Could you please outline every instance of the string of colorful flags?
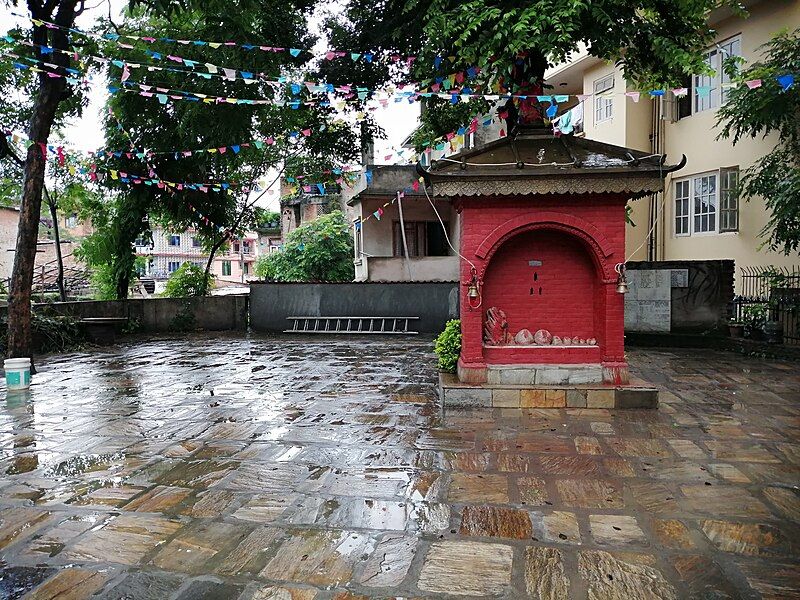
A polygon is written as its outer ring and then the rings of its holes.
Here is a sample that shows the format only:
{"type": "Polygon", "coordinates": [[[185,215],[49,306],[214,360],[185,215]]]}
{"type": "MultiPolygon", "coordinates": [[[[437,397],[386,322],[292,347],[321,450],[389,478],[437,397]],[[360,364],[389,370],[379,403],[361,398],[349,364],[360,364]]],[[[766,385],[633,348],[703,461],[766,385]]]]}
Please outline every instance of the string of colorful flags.
{"type": "MultiPolygon", "coordinates": [[[[122,48],[133,49],[133,46],[122,41],[127,40],[131,42],[144,42],[150,44],[161,43],[186,46],[205,47],[215,50],[224,47],[236,47],[248,51],[257,50],[269,53],[285,53],[294,58],[305,56],[318,59],[331,60],[346,58],[354,62],[362,60],[366,63],[371,63],[377,60],[388,60],[396,64],[402,63],[409,67],[418,59],[417,55],[403,55],[395,53],[387,53],[381,54],[371,50],[358,52],[329,49],[317,54],[310,49],[280,47],[264,44],[258,44],[239,42],[230,40],[224,41],[217,41],[177,39],[163,36],[155,37],[113,33],[98,34],[71,27],[65,27],[49,21],[34,18],[11,11],[12,15],[29,20],[36,26],[44,26],[50,29],[57,29],[89,38],[115,42],[122,48]]],[[[438,69],[441,64],[446,61],[454,63],[457,57],[453,56],[436,56],[434,60],[434,66],[438,69]]]]}
{"type": "MultiPolygon", "coordinates": [[[[179,55],[166,54],[146,49],[142,49],[151,59],[169,61],[186,66],[190,70],[135,62],[122,58],[112,58],[81,53],[74,49],[60,49],[45,45],[36,44],[22,37],[6,33],[0,37],[7,42],[16,42],[39,50],[41,54],[64,53],[77,62],[82,58],[99,63],[111,63],[123,69],[123,80],[130,76],[130,70],[144,67],[152,71],[160,70],[195,75],[208,80],[216,76],[231,81],[241,78],[246,83],[254,83],[258,79],[271,84],[282,84],[292,81],[288,76],[271,75],[251,69],[245,70],[187,58],[179,55]],[[206,69],[206,72],[196,70],[197,67],[206,69]]],[[[445,89],[449,89],[459,83],[478,74],[481,70],[474,65],[458,72],[434,77],[408,85],[419,88],[427,86],[446,86],[445,89]]],[[[302,84],[340,93],[365,95],[370,89],[352,84],[333,85],[324,83],[303,81],[302,84]]],[[[442,61],[435,61],[437,70],[442,61]]],[[[131,46],[122,45],[123,48],[135,49],[131,46]]],[[[448,57],[452,63],[456,57],[448,57]]]]}
{"type": "MultiPolygon", "coordinates": [[[[549,118],[556,117],[558,110],[558,105],[567,102],[573,97],[581,102],[593,96],[609,98],[619,94],[638,102],[643,95],[653,98],[665,96],[668,92],[679,98],[687,95],[689,90],[685,86],[669,89],[656,89],[647,91],[603,92],[596,94],[567,94],[545,95],[510,94],[489,94],[475,93],[467,87],[457,91],[443,92],[401,91],[388,98],[380,98],[376,101],[385,107],[392,98],[397,102],[407,101],[413,102],[423,98],[437,97],[449,98],[452,104],[468,99],[481,98],[491,101],[509,99],[519,100],[536,99],[539,103],[549,103],[546,113],[549,118]]],[[[215,104],[234,104],[287,106],[295,110],[302,106],[333,106],[341,110],[349,100],[329,101],[316,101],[256,99],[217,96],[196,92],[143,84],[132,81],[123,81],[120,87],[113,85],[108,86],[109,93],[127,92],[157,99],[162,105],[171,100],[176,101],[182,100],[215,104]]],[[[85,83],[76,78],[63,75],[55,71],[49,71],[15,62],[13,66],[18,69],[29,69],[39,72],[44,72],[53,77],[63,77],[72,83],[85,83]]],[[[720,84],[728,88],[744,84],[751,90],[761,87],[763,82],[760,78],[737,83],[733,82],[720,84]]],[[[788,89],[796,82],[793,74],[788,73],[774,77],[784,90],[788,89]]],[[[710,96],[713,86],[695,86],[694,91],[698,97],[710,96]]],[[[27,60],[55,68],[62,67],[27,57],[27,60]]],[[[72,73],[81,73],[75,69],[67,69],[72,73]]],[[[20,57],[7,53],[2,53],[7,56],[20,57]]],[[[372,109],[378,109],[375,104],[372,109]]]]}

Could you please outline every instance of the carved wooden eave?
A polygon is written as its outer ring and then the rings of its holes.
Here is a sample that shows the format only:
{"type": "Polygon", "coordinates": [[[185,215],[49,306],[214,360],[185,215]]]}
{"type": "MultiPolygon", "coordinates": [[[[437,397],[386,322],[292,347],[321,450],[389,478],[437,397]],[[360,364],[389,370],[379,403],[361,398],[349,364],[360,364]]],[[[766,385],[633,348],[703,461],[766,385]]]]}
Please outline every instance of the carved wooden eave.
{"type": "Polygon", "coordinates": [[[678,165],[667,166],[664,155],[652,155],[627,148],[571,136],[555,137],[547,131],[528,128],[474,150],[466,151],[435,162],[428,171],[418,164],[417,171],[432,188],[434,196],[443,197],[530,195],[624,194],[636,198],[662,191],[665,177],[669,172],[679,169],[685,164],[685,156],[678,165]]]}

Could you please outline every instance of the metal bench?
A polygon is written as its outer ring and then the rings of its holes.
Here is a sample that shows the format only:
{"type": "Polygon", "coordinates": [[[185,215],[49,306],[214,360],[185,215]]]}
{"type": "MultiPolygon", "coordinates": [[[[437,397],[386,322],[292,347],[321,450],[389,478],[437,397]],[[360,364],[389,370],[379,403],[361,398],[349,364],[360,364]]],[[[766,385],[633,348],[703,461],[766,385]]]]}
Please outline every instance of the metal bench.
{"type": "Polygon", "coordinates": [[[85,328],[87,335],[90,341],[103,345],[107,345],[115,343],[116,339],[116,332],[118,328],[127,324],[129,319],[126,317],[87,317],[79,320],[79,323],[85,328]]]}
{"type": "Polygon", "coordinates": [[[410,323],[419,319],[419,317],[407,317],[403,316],[381,317],[333,316],[290,316],[286,319],[292,323],[292,327],[286,329],[283,333],[316,333],[339,334],[383,334],[418,335],[417,331],[409,330],[410,323]]]}

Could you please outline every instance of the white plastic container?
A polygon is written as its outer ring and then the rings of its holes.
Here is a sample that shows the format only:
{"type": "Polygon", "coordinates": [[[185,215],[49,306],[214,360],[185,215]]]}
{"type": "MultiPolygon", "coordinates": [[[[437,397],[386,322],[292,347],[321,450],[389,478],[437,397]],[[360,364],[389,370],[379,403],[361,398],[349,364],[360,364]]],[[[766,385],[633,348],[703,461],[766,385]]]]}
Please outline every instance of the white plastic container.
{"type": "Polygon", "coordinates": [[[21,390],[30,388],[31,378],[31,363],[30,358],[13,358],[4,360],[4,366],[7,390],[21,390]]]}

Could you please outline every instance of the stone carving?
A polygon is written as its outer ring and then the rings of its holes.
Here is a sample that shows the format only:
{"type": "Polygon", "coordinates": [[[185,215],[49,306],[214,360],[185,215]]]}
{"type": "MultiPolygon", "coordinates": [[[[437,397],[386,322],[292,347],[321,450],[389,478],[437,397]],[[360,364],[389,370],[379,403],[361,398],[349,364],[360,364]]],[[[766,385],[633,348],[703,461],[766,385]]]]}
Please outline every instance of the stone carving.
{"type": "Polygon", "coordinates": [[[558,336],[553,336],[552,342],[552,345],[562,345],[562,339],[558,336]]]}
{"type": "Polygon", "coordinates": [[[586,342],[590,345],[597,345],[597,341],[596,338],[589,338],[586,342]]]}
{"type": "Polygon", "coordinates": [[[552,335],[548,330],[540,329],[535,332],[534,336],[534,341],[536,345],[547,345],[551,344],[552,340],[552,335]]]}
{"type": "Polygon", "coordinates": [[[563,345],[568,346],[572,345],[572,341],[570,337],[566,336],[562,338],[563,342],[563,345]]]}
{"type": "Polygon", "coordinates": [[[579,341],[580,344],[582,345],[586,345],[586,339],[582,338],[579,341]]]}
{"type": "Polygon", "coordinates": [[[528,329],[524,328],[515,335],[514,342],[518,345],[532,345],[534,342],[534,335],[528,329]]]}
{"type": "Polygon", "coordinates": [[[496,307],[490,307],[486,312],[486,321],[484,327],[484,343],[491,345],[503,345],[508,344],[511,340],[508,328],[508,324],[507,317],[504,311],[496,307]]]}
{"type": "Polygon", "coordinates": [[[571,341],[572,343],[572,345],[576,345],[580,344],[580,340],[578,336],[574,336],[571,341]]]}

